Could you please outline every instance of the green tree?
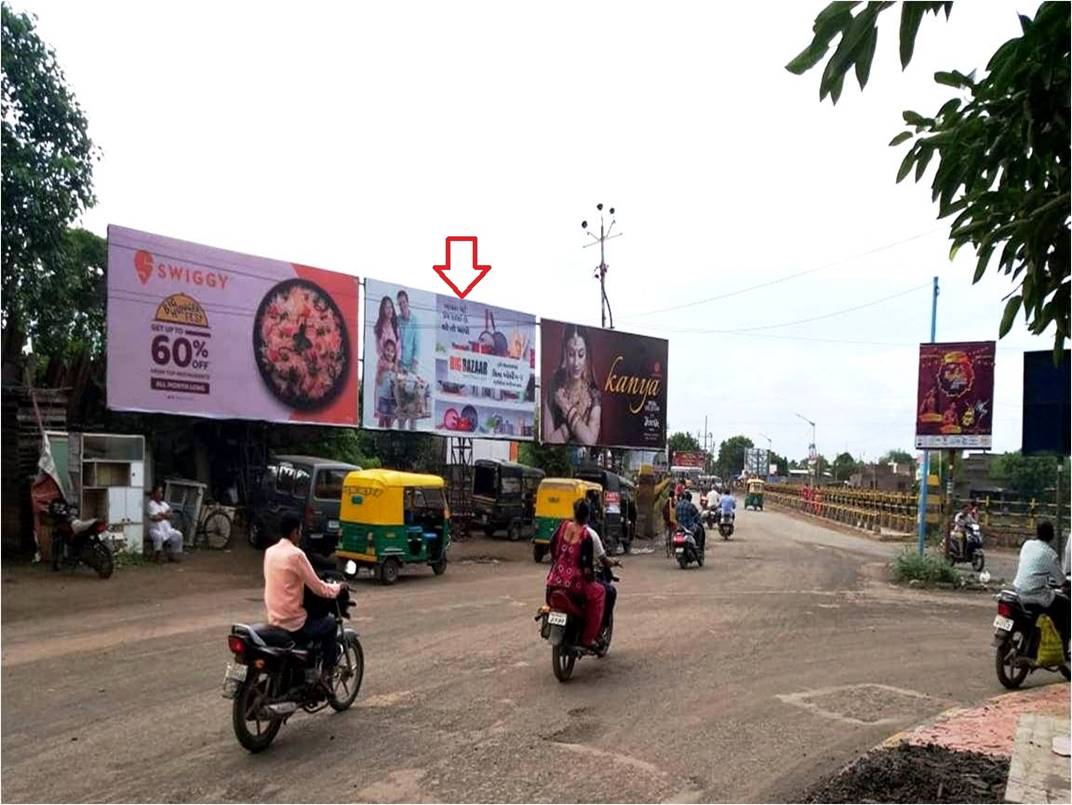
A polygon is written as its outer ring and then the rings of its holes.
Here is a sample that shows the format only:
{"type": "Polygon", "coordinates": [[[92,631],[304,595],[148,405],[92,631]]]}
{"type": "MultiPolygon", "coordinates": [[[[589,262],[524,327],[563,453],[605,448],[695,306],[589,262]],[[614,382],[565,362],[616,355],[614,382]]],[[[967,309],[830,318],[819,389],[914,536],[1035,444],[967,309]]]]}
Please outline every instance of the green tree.
{"type": "Polygon", "coordinates": [[[572,473],[569,448],[559,445],[545,445],[534,442],[525,442],[520,444],[518,454],[518,461],[523,464],[541,469],[550,477],[570,477],[572,473]]]}
{"type": "Polygon", "coordinates": [[[68,357],[83,349],[88,350],[93,358],[99,358],[103,354],[105,325],[107,245],[104,239],[84,229],[77,228],[65,231],[61,248],[42,261],[36,281],[41,299],[48,301],[34,309],[30,320],[33,350],[37,353],[51,356],[68,357]]]}
{"type": "Polygon", "coordinates": [[[720,445],[716,464],[718,468],[719,475],[725,479],[737,476],[743,470],[745,457],[745,450],[754,446],[752,440],[742,434],[725,439],[720,445]]]}
{"type": "Polygon", "coordinates": [[[675,432],[668,438],[668,446],[671,456],[671,461],[674,452],[685,451],[697,452],[702,450],[701,446],[694,436],[685,432],[675,432]]]}
{"type": "MultiPolygon", "coordinates": [[[[1059,462],[1058,458],[1053,456],[1024,456],[1017,451],[996,457],[990,468],[990,475],[993,480],[1002,484],[1015,492],[1018,497],[1023,500],[1037,499],[1051,501],[1056,493],[1056,484],[1059,462]]],[[[1063,468],[1062,486],[1063,496],[1067,502],[1069,486],[1069,465],[1063,468]]]]}
{"type": "Polygon", "coordinates": [[[365,469],[376,468],[382,466],[376,455],[375,438],[371,432],[352,428],[327,427],[311,425],[288,425],[281,437],[281,445],[275,449],[275,453],[300,453],[355,464],[365,469]]]}
{"type": "Polygon", "coordinates": [[[780,476],[786,476],[792,464],[786,457],[777,454],[771,451],[769,455],[769,462],[778,466],[777,474],[780,476]]]}
{"type": "Polygon", "coordinates": [[[890,463],[895,463],[901,466],[905,466],[914,472],[916,465],[916,461],[914,456],[907,452],[899,449],[892,449],[879,459],[879,463],[889,464],[890,463]]]}
{"type": "MultiPolygon", "coordinates": [[[[983,78],[953,70],[936,72],[933,80],[956,91],[931,118],[910,110],[902,114],[909,129],[892,138],[891,147],[912,140],[897,175],[898,183],[911,173],[920,182],[934,156],[939,158],[930,188],[940,218],[954,217],[950,226],[951,258],[961,246],[971,243],[977,257],[974,281],[978,283],[997,254],[997,267],[1013,282],[997,332],[1003,338],[1022,309],[1029,331],[1040,335],[1053,323],[1055,361],[1060,355],[1070,331],[1069,129],[1070,109],[1070,4],[1044,1],[1033,18],[1020,15],[1021,35],[1002,44],[988,61],[983,78]]],[[[847,73],[853,69],[861,90],[866,86],[876,48],[878,16],[895,3],[871,1],[854,16],[855,2],[833,2],[816,16],[811,44],[786,66],[791,73],[802,74],[822,61],[835,37],[841,37],[821,76],[820,100],[829,95],[834,104],[839,99],[847,73]]],[[[910,63],[920,22],[927,13],[950,15],[952,2],[907,2],[900,4],[900,59],[903,69],[910,63]]]]}
{"type": "Polygon", "coordinates": [[[858,471],[859,463],[849,452],[843,452],[835,458],[832,466],[832,470],[836,481],[847,481],[854,473],[858,471]]]}
{"type": "Polygon", "coordinates": [[[28,336],[37,345],[61,338],[66,328],[50,332],[53,322],[43,312],[51,306],[75,304],[63,312],[87,319],[92,308],[101,308],[100,299],[49,296],[63,286],[84,287],[84,264],[75,258],[85,245],[83,236],[75,236],[73,245],[67,229],[85,209],[93,205],[92,168],[98,152],[87,134],[87,122],[58,65],[54,51],[40,40],[31,16],[14,12],[3,4],[0,43],[2,70],[2,132],[0,213],[2,281],[0,309],[4,339],[17,337],[20,347],[28,336]]]}

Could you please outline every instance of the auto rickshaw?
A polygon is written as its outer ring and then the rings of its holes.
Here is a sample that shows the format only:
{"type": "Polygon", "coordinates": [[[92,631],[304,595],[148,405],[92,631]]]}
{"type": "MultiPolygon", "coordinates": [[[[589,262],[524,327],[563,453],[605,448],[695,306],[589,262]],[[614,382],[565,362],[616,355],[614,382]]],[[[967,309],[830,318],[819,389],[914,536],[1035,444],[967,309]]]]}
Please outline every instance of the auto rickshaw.
{"type": "Polygon", "coordinates": [[[747,483],[747,491],[745,499],[745,509],[752,508],[756,510],[763,510],[763,500],[764,482],[759,479],[750,479],[747,483]]]}
{"type": "Polygon", "coordinates": [[[593,511],[593,525],[599,530],[597,523],[602,515],[602,487],[597,483],[571,478],[545,478],[538,486],[536,498],[536,530],[533,539],[533,557],[535,562],[541,562],[548,549],[552,537],[562,521],[574,519],[574,506],[578,501],[586,499],[599,509],[593,511]]]}
{"type": "Polygon", "coordinates": [[[380,469],[351,471],[344,481],[340,510],[340,541],[336,554],[342,563],[351,560],[359,567],[368,567],[383,584],[394,584],[405,564],[428,564],[436,575],[444,574],[447,564],[447,550],[450,544],[449,513],[445,498],[444,479],[439,476],[380,469]]]}

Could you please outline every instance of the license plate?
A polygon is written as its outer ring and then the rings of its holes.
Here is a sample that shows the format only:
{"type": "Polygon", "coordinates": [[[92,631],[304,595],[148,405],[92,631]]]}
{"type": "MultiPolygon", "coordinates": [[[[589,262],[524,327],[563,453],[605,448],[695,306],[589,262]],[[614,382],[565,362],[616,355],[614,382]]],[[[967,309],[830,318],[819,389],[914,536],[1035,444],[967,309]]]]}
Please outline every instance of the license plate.
{"type": "Polygon", "coordinates": [[[1003,630],[1004,631],[1011,631],[1014,625],[1014,621],[1001,615],[997,615],[993,624],[994,628],[1003,630]]]}
{"type": "Polygon", "coordinates": [[[683,554],[685,549],[681,548],[676,548],[674,552],[676,553],[674,554],[683,554]]]}
{"type": "Polygon", "coordinates": [[[337,520],[329,520],[327,524],[327,530],[332,531],[338,531],[340,528],[340,522],[337,520]]]}
{"type": "Polygon", "coordinates": [[[548,616],[548,620],[549,624],[557,626],[565,626],[567,622],[567,614],[563,612],[551,612],[548,616]]]}
{"type": "Polygon", "coordinates": [[[242,683],[246,679],[247,666],[239,664],[229,663],[225,675],[222,692],[222,697],[230,699],[234,699],[242,683]]]}

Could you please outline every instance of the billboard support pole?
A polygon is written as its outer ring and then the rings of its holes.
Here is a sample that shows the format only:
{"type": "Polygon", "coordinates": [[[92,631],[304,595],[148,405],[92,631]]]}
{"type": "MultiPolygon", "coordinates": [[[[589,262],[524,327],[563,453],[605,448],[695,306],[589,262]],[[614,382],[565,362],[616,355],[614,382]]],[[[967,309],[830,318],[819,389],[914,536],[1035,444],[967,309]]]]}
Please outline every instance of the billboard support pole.
{"type": "MultiPolygon", "coordinates": [[[[918,553],[922,556],[925,550],[926,532],[927,495],[929,474],[930,455],[928,450],[924,450],[919,487],[918,502],[918,553]]],[[[937,303],[939,292],[939,279],[935,275],[933,282],[932,303],[930,333],[930,343],[934,343],[936,339],[936,319],[937,303]]]]}

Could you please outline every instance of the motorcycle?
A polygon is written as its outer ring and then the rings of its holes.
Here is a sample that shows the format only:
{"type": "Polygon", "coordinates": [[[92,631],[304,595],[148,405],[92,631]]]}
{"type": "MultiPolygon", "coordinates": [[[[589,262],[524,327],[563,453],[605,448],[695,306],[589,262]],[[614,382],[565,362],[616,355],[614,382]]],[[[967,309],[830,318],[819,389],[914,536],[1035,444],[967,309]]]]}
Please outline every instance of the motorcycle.
{"type": "Polygon", "coordinates": [[[735,530],[735,514],[731,511],[722,511],[718,525],[719,532],[724,540],[728,540],[735,530]]]}
{"type": "Polygon", "coordinates": [[[718,508],[708,508],[704,513],[704,524],[706,528],[713,529],[718,525],[720,514],[718,508]]]}
{"type": "Polygon", "coordinates": [[[985,565],[985,557],[982,548],[983,543],[979,524],[972,522],[964,524],[964,532],[963,547],[961,540],[958,536],[956,526],[951,530],[945,541],[945,558],[952,565],[963,562],[970,562],[973,570],[980,573],[985,565]]]}
{"type": "MultiPolygon", "coordinates": [[[[584,622],[584,609],[583,602],[578,601],[563,590],[552,590],[546,604],[540,607],[534,619],[540,624],[540,636],[552,644],[552,669],[557,680],[562,683],[569,680],[577,661],[584,656],[604,657],[609,653],[613,631],[613,610],[609,606],[605,608],[602,627],[593,648],[584,647],[580,643],[584,622]]],[[[601,578],[606,583],[621,581],[607,568],[603,568],[601,578]]]]}
{"type": "Polygon", "coordinates": [[[49,506],[49,511],[55,520],[52,541],[52,570],[59,571],[63,565],[75,570],[80,562],[94,570],[100,578],[107,579],[112,575],[114,568],[114,558],[112,550],[101,535],[108,531],[106,522],[102,519],[82,520],[76,519],[77,508],[61,500],[55,500],[49,506]]]}
{"type": "Polygon", "coordinates": [[[696,541],[695,534],[679,528],[675,532],[672,539],[673,554],[681,569],[686,569],[690,563],[695,563],[699,567],[703,567],[705,550],[696,541]]]}
{"type": "MultiPolygon", "coordinates": [[[[353,606],[348,587],[344,586],[338,598],[333,600],[338,658],[331,680],[330,688],[321,681],[322,659],[317,645],[298,645],[290,631],[266,624],[233,624],[226,641],[234,660],[226,666],[222,696],[232,700],[232,723],[237,741],[253,754],[267,749],[288,719],[300,709],[308,713],[316,713],[328,706],[338,712],[349,709],[357,697],[363,678],[364,658],[357,630],[344,627],[344,620],[350,617],[349,609],[353,606]]],[[[327,581],[342,581],[340,574],[321,571],[317,574],[327,581]]],[[[347,575],[354,575],[357,570],[356,563],[348,562],[347,575]]]]}
{"type": "MultiPolygon", "coordinates": [[[[1018,689],[1030,673],[1040,669],[1059,672],[1066,680],[1070,679],[1069,661],[1057,630],[1051,619],[1034,608],[1020,601],[1018,594],[1012,590],[1002,590],[995,598],[997,602],[997,614],[993,622],[994,634],[992,645],[996,648],[995,661],[996,671],[999,682],[1008,689],[1018,689]]],[[[1064,588],[1067,595],[1067,581],[1064,588]]]]}

